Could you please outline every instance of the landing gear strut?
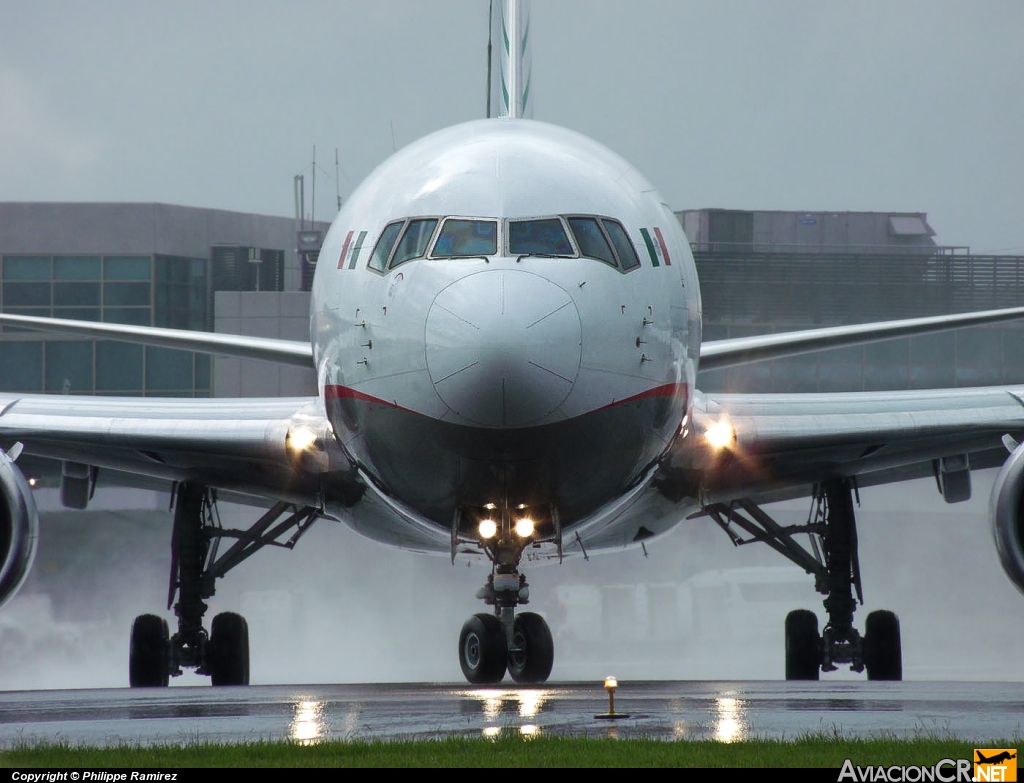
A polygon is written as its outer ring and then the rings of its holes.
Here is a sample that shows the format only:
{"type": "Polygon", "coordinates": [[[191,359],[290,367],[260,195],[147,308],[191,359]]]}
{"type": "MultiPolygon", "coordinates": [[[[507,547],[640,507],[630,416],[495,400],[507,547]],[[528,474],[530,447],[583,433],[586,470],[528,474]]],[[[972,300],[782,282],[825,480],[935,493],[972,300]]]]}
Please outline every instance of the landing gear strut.
{"type": "Polygon", "coordinates": [[[141,615],[133,622],[129,658],[129,680],[131,687],[167,687],[170,676],[180,676],[184,668],[194,668],[198,674],[210,676],[213,685],[248,685],[250,676],[248,624],[242,616],[231,612],[216,614],[208,634],[202,622],[207,608],[205,601],[215,594],[215,581],[264,546],[273,545],[291,548],[319,516],[318,511],[309,507],[299,509],[279,502],[249,529],[244,531],[224,529],[220,524],[214,493],[202,485],[183,483],[176,487],[168,609],[173,607],[178,620],[177,632],[170,636],[167,621],[153,614],[141,615]],[[221,538],[238,539],[221,557],[216,554],[221,538]],[[278,540],[287,532],[295,529],[287,540],[278,540]]]}
{"type": "MultiPolygon", "coordinates": [[[[477,592],[477,597],[494,608],[493,614],[479,613],[467,620],[460,633],[458,650],[460,666],[466,679],[472,684],[493,684],[501,681],[507,671],[514,681],[525,684],[542,683],[548,679],[553,665],[554,647],[551,631],[542,616],[531,612],[515,613],[518,606],[529,602],[529,585],[517,569],[524,550],[529,545],[537,545],[545,541],[555,541],[560,534],[556,511],[551,510],[549,528],[555,537],[543,538],[531,518],[529,526],[523,527],[524,513],[515,522],[507,506],[503,509],[483,509],[485,518],[492,524],[491,528],[477,528],[490,534],[485,536],[481,533],[477,542],[495,566],[484,587],[477,592]],[[492,520],[491,516],[500,516],[500,520],[492,520]]],[[[459,533],[461,510],[456,515],[453,525],[453,560],[456,541],[467,542],[459,533]]]]}
{"type": "Polygon", "coordinates": [[[815,506],[806,525],[783,527],[750,500],[741,500],[732,505],[714,504],[706,509],[737,546],[762,540],[814,576],[817,590],[826,595],[823,604],[829,619],[819,635],[817,617],[809,610],[795,610],[787,616],[785,624],[785,671],[787,680],[818,680],[820,671],[835,671],[838,664],[847,664],[856,672],[867,670],[868,680],[902,680],[902,660],[899,620],[891,611],[873,611],[867,617],[865,635],[861,635],[852,623],[857,603],[863,603],[853,500],[857,490],[851,479],[837,478],[822,483],[815,495],[815,506]],[[807,532],[811,539],[811,552],[796,542],[792,535],[807,532]],[[745,539],[732,528],[734,524],[750,536],[745,539]]]}

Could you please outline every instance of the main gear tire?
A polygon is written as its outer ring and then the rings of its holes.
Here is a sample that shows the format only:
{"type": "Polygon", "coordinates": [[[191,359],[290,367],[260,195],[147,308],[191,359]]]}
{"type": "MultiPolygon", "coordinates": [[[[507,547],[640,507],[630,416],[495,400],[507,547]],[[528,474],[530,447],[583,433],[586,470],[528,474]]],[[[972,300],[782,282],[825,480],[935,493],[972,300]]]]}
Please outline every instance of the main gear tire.
{"type": "Polygon", "coordinates": [[[250,675],[249,642],[247,621],[240,614],[225,612],[214,617],[207,649],[208,659],[208,668],[213,686],[240,686],[249,684],[250,675]]]}
{"type": "Polygon", "coordinates": [[[146,687],[165,687],[169,684],[170,664],[169,660],[170,652],[169,631],[167,621],[157,615],[145,614],[137,617],[133,623],[130,636],[129,665],[129,683],[131,688],[146,687]]]}
{"type": "Polygon", "coordinates": [[[817,615],[808,610],[794,610],[787,615],[785,623],[785,672],[786,680],[818,680],[821,660],[821,639],[818,629],[817,615]]]}

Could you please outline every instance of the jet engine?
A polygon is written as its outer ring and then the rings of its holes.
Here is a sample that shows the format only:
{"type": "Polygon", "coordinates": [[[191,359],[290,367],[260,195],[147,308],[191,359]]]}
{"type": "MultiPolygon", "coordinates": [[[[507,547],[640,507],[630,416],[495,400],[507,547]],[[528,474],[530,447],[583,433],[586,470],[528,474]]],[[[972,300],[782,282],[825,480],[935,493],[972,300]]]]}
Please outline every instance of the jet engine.
{"type": "Polygon", "coordinates": [[[18,590],[27,576],[35,555],[39,525],[37,508],[29,485],[9,454],[0,449],[0,530],[0,606],[7,602],[18,590]]]}
{"type": "Polygon", "coordinates": [[[992,491],[990,502],[990,511],[997,550],[1003,567],[1010,580],[1024,593],[1024,453],[1024,444],[1017,446],[998,473],[992,491]]]}

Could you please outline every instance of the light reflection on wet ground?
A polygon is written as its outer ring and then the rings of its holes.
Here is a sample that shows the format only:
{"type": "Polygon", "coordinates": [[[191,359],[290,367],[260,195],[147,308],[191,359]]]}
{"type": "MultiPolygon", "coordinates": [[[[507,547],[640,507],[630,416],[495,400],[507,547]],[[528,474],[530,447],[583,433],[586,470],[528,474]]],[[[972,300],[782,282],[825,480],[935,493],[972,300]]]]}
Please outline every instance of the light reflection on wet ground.
{"type": "Polygon", "coordinates": [[[552,684],[539,688],[473,688],[462,685],[410,684],[315,686],[262,686],[238,689],[187,687],[140,691],[124,689],[0,693],[0,747],[22,742],[61,741],[76,744],[176,744],[198,741],[231,742],[288,738],[305,745],[329,739],[383,740],[397,738],[484,737],[561,735],[628,738],[744,740],[750,738],[792,739],[808,734],[934,736],[972,740],[1022,737],[1024,683],[881,683],[824,681],[815,683],[753,682],[620,682],[615,708],[631,717],[615,721],[596,720],[594,716],[607,711],[608,699],[601,682],[552,684]]]}

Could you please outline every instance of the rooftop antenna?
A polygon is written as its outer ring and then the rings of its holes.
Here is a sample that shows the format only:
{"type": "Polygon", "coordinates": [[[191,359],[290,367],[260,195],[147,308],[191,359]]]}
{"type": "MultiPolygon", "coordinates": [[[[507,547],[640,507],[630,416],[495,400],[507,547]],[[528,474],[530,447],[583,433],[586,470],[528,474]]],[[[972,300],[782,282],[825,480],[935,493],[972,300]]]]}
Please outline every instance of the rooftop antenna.
{"type": "Polygon", "coordinates": [[[311,216],[310,220],[311,226],[315,226],[315,191],[316,171],[315,148],[315,143],[313,146],[312,171],[311,194],[311,216]]]}
{"type": "Polygon", "coordinates": [[[335,151],[335,166],[336,196],[337,208],[340,212],[342,205],[342,199],[340,195],[339,159],[338,156],[338,149],[336,146],[335,151]]]}
{"type": "Polygon", "coordinates": [[[304,211],[304,184],[305,178],[303,174],[294,175],[293,182],[295,205],[296,232],[305,230],[304,211]]]}

